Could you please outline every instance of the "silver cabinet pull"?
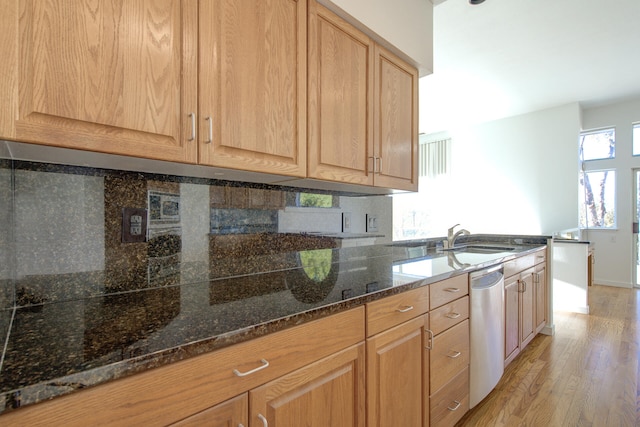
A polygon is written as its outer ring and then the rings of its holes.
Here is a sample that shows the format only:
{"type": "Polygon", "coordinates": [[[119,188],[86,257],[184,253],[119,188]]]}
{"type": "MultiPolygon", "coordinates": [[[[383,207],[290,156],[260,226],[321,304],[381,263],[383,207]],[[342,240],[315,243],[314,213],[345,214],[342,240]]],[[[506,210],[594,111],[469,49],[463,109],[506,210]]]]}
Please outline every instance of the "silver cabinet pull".
{"type": "Polygon", "coordinates": [[[426,329],[426,333],[430,334],[429,335],[429,338],[427,339],[428,343],[425,347],[427,349],[431,350],[433,347],[433,343],[434,335],[432,330],[426,329]]]}
{"type": "Polygon", "coordinates": [[[189,113],[189,117],[191,118],[191,135],[188,141],[192,141],[196,139],[196,114],[194,113],[189,113]]]}
{"type": "Polygon", "coordinates": [[[458,313],[452,312],[454,313],[449,313],[444,316],[451,319],[456,319],[460,317],[461,315],[462,314],[458,313]]]}
{"type": "Polygon", "coordinates": [[[458,401],[453,400],[455,401],[453,401],[455,405],[454,407],[450,407],[450,405],[447,409],[451,411],[455,411],[460,407],[461,403],[458,401]]]}
{"type": "Polygon", "coordinates": [[[268,427],[268,422],[266,418],[261,414],[260,413],[256,416],[262,421],[264,427],[268,427]]]}
{"type": "Polygon", "coordinates": [[[208,121],[208,140],[204,142],[206,143],[212,143],[213,141],[213,124],[212,117],[209,116],[204,119],[208,121]]]}
{"type": "Polygon", "coordinates": [[[460,292],[460,289],[458,288],[445,288],[444,291],[452,293],[455,293],[460,292]]]}
{"type": "Polygon", "coordinates": [[[236,376],[241,377],[247,376],[257,372],[266,368],[269,366],[269,362],[264,359],[259,360],[262,364],[262,365],[252,370],[245,372],[241,372],[236,369],[233,370],[233,372],[236,376]]]}
{"type": "Polygon", "coordinates": [[[240,423],[239,425],[238,423],[238,427],[246,427],[244,425],[240,423]]]}
{"type": "Polygon", "coordinates": [[[452,359],[454,359],[460,356],[461,354],[461,352],[457,351],[453,351],[453,353],[446,356],[452,359]]]}
{"type": "Polygon", "coordinates": [[[395,310],[399,313],[405,313],[410,311],[414,309],[414,307],[412,306],[407,306],[405,307],[401,309],[399,309],[395,310]]]}
{"type": "Polygon", "coordinates": [[[376,173],[376,157],[372,156],[371,156],[367,158],[372,160],[372,168],[368,171],[374,174],[376,173]]]}
{"type": "Polygon", "coordinates": [[[377,157],[378,165],[377,173],[380,174],[382,173],[382,159],[381,157],[377,157]]]}

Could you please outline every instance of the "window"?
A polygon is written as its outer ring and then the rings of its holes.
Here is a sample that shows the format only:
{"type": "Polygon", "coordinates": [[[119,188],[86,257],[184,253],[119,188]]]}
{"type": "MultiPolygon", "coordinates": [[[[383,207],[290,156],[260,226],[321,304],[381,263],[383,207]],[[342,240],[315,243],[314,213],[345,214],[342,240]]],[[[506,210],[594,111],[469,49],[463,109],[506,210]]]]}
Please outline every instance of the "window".
{"type": "Polygon", "coordinates": [[[612,229],[616,227],[615,194],[615,188],[616,174],[614,170],[600,170],[598,171],[589,171],[581,172],[579,178],[579,202],[580,210],[579,215],[581,228],[591,228],[612,229]]]}
{"type": "Polygon", "coordinates": [[[299,193],[298,201],[297,206],[302,207],[318,207],[329,208],[333,207],[333,196],[329,194],[302,193],[299,193]]]}
{"type": "Polygon", "coordinates": [[[579,159],[582,161],[615,158],[615,130],[614,128],[585,132],[581,133],[579,139],[579,159]]]}
{"type": "Polygon", "coordinates": [[[393,241],[443,236],[451,223],[452,214],[448,201],[455,190],[451,177],[452,147],[452,142],[450,138],[430,142],[426,136],[421,134],[419,149],[419,192],[415,193],[397,194],[393,196],[393,241]]]}
{"type": "Polygon", "coordinates": [[[633,156],[640,155],[640,123],[637,123],[633,125],[632,143],[633,145],[633,156]]]}

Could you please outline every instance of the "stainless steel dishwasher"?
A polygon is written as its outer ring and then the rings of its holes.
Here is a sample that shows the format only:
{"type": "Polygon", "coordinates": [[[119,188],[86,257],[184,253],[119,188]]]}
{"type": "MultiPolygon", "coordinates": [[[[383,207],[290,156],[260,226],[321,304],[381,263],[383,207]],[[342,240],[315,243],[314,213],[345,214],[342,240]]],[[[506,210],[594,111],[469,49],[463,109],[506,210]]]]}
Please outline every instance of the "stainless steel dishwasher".
{"type": "Polygon", "coordinates": [[[504,278],[503,267],[500,265],[470,273],[470,380],[470,408],[472,408],[491,392],[502,376],[504,371],[504,278]]]}

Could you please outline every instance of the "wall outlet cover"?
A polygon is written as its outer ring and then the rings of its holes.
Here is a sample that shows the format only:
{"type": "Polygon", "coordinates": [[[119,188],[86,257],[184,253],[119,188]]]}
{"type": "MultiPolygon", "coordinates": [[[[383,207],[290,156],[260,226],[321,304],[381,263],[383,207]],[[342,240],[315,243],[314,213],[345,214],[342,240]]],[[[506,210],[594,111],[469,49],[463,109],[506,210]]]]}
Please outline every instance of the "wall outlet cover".
{"type": "Polygon", "coordinates": [[[366,232],[378,232],[378,224],[377,215],[371,214],[366,214],[366,232]]]}
{"type": "Polygon", "coordinates": [[[342,232],[350,232],[351,228],[351,213],[349,212],[343,212],[342,215],[342,232]]]}
{"type": "Polygon", "coordinates": [[[147,210],[142,208],[123,208],[122,213],[122,242],[126,243],[145,242],[147,235],[147,210]]]}

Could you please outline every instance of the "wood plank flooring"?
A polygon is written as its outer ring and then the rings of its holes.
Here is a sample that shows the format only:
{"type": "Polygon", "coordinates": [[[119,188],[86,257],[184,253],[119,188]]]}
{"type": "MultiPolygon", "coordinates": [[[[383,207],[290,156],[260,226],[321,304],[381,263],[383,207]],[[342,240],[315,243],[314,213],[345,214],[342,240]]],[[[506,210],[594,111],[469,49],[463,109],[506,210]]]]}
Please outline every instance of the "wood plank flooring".
{"type": "Polygon", "coordinates": [[[529,345],[505,370],[504,376],[494,390],[459,422],[456,426],[594,426],[640,426],[639,336],[640,306],[640,291],[595,285],[590,288],[590,315],[560,312],[554,312],[555,336],[538,335],[529,345]]]}

